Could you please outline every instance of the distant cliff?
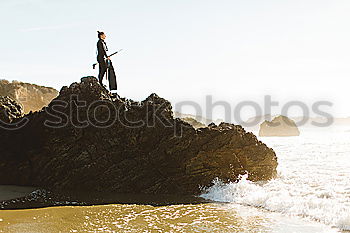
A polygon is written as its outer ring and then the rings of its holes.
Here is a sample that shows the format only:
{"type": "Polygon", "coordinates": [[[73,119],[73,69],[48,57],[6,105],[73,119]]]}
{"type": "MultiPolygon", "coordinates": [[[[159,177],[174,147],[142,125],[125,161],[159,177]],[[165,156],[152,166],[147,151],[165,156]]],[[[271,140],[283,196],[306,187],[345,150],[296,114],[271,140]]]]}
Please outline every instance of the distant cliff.
{"type": "Polygon", "coordinates": [[[35,112],[41,109],[46,106],[58,95],[58,91],[53,88],[48,87],[40,86],[33,84],[25,83],[16,81],[10,82],[6,80],[0,80],[0,96],[8,96],[19,103],[23,107],[24,113],[28,113],[31,111],[35,112]]]}
{"type": "Polygon", "coordinates": [[[183,121],[188,123],[192,125],[195,129],[204,128],[206,127],[206,125],[200,122],[193,118],[189,117],[184,117],[186,118],[181,118],[182,121],[183,119],[183,121]]]}
{"type": "Polygon", "coordinates": [[[192,125],[196,125],[200,127],[196,127],[198,128],[209,125],[209,124],[213,123],[217,125],[225,121],[222,119],[215,119],[217,120],[208,119],[202,116],[195,115],[182,113],[175,111],[174,112],[174,117],[179,118],[183,120],[192,125]],[[194,118],[194,122],[193,120],[194,118]]]}
{"type": "Polygon", "coordinates": [[[295,122],[287,117],[283,116],[277,116],[279,117],[275,117],[272,121],[265,121],[260,125],[259,136],[265,136],[263,137],[274,136],[299,136],[300,134],[299,130],[295,122]]]}

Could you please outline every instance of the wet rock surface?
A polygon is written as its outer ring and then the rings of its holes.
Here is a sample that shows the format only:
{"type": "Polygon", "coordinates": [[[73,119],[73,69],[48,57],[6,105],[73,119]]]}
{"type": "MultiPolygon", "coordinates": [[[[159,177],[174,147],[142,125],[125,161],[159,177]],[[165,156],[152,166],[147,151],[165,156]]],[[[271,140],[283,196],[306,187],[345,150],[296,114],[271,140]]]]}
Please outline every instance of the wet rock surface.
{"type": "Polygon", "coordinates": [[[0,201],[0,209],[6,210],[13,209],[26,209],[41,208],[57,206],[83,206],[96,205],[119,204],[136,204],[158,206],[172,205],[189,204],[200,204],[213,202],[203,198],[190,195],[181,195],[159,194],[155,195],[151,194],[132,194],[128,193],[102,192],[91,191],[87,192],[72,191],[62,192],[54,192],[43,189],[38,189],[23,197],[0,201]]]}
{"type": "Polygon", "coordinates": [[[260,141],[251,133],[246,133],[242,126],[225,123],[218,125],[212,124],[205,128],[195,129],[189,124],[173,116],[172,108],[170,102],[153,94],[141,102],[117,98],[100,86],[95,77],[84,77],[81,81],[62,88],[59,95],[44,110],[16,118],[13,122],[21,122],[25,117],[26,123],[16,130],[0,129],[0,145],[2,149],[0,157],[0,184],[27,185],[48,189],[54,192],[67,191],[83,191],[129,193],[195,195],[200,193],[203,187],[210,186],[213,179],[218,178],[225,182],[234,181],[241,175],[248,173],[251,181],[269,180],[276,175],[277,159],[273,150],[260,141]]]}
{"type": "Polygon", "coordinates": [[[57,206],[76,206],[87,205],[87,203],[73,200],[71,197],[60,194],[56,194],[52,192],[42,189],[38,189],[23,197],[8,200],[0,201],[0,209],[24,209],[39,208],[57,206]]]}

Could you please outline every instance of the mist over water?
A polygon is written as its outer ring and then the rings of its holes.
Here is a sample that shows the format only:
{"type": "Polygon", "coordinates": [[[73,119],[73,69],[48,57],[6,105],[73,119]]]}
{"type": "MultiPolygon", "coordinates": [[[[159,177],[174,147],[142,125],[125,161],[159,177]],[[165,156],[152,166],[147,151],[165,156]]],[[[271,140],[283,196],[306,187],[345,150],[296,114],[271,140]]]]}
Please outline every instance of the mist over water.
{"type": "Polygon", "coordinates": [[[247,180],[248,175],[244,175],[238,183],[224,184],[217,180],[213,181],[214,185],[206,190],[201,196],[214,201],[227,202],[247,206],[256,207],[271,212],[280,213],[285,216],[295,216],[314,221],[343,230],[350,230],[350,133],[340,132],[304,132],[298,137],[281,137],[261,138],[259,139],[274,149],[278,157],[278,178],[265,183],[253,183],[247,180]]]}

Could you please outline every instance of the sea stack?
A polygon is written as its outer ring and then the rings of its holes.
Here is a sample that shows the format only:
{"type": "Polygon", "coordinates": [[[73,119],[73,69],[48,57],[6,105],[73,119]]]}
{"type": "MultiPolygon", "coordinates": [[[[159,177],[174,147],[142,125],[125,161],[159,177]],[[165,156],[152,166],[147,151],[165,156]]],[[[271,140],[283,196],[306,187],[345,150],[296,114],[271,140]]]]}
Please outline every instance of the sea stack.
{"type": "Polygon", "coordinates": [[[287,117],[285,116],[277,116],[271,121],[265,121],[260,125],[259,136],[264,137],[282,137],[295,136],[299,136],[300,132],[295,122],[287,117]]]}
{"type": "Polygon", "coordinates": [[[84,77],[81,81],[62,88],[58,96],[46,107],[40,111],[20,116],[11,123],[24,122],[17,130],[0,129],[0,145],[2,149],[0,157],[0,184],[28,185],[57,191],[69,190],[130,193],[167,194],[189,194],[193,195],[201,193],[203,187],[209,186],[216,177],[225,182],[235,182],[242,174],[248,174],[248,179],[252,181],[268,180],[276,176],[277,158],[275,152],[257,139],[255,135],[247,132],[239,125],[224,123],[219,125],[211,124],[207,127],[198,129],[178,118],[174,118],[171,103],[153,93],[141,102],[116,97],[100,86],[95,77],[84,77]]]}

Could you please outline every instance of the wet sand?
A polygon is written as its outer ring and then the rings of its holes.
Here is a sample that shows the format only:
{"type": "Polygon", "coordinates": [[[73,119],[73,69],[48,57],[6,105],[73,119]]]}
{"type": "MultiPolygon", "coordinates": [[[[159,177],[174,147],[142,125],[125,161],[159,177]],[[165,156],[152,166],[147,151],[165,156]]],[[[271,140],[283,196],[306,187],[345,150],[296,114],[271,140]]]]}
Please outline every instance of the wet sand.
{"type": "Polygon", "coordinates": [[[246,233],[259,232],[290,233],[294,232],[313,233],[324,233],[339,232],[335,229],[332,229],[323,225],[295,218],[288,218],[272,213],[262,212],[254,208],[244,207],[221,203],[210,203],[206,204],[173,205],[165,206],[135,205],[118,204],[114,205],[86,206],[71,206],[21,210],[0,210],[0,232],[49,232],[47,233],[56,232],[229,232],[246,233]]]}
{"type": "MultiPolygon", "coordinates": [[[[96,194],[77,194],[80,198],[96,202],[110,202],[115,201],[125,204],[119,204],[80,206],[70,206],[69,202],[58,203],[59,207],[39,208],[40,202],[25,202],[23,197],[27,196],[37,189],[32,187],[6,186],[0,186],[0,196],[2,200],[10,200],[10,204],[15,199],[20,200],[18,206],[13,210],[0,210],[0,232],[101,232],[217,232],[279,232],[283,233],[300,232],[328,232],[338,232],[337,230],[312,222],[308,222],[304,220],[280,216],[278,213],[271,213],[259,211],[258,209],[225,203],[201,203],[202,199],[178,197],[165,195],[155,196],[146,195],[112,194],[100,196],[96,194]]],[[[51,206],[52,202],[43,204],[51,206]]]]}

